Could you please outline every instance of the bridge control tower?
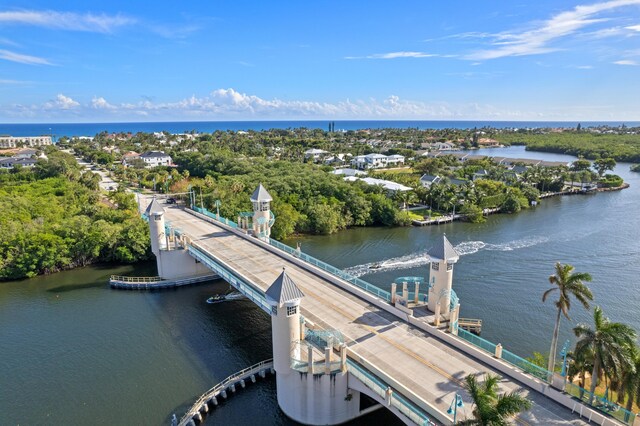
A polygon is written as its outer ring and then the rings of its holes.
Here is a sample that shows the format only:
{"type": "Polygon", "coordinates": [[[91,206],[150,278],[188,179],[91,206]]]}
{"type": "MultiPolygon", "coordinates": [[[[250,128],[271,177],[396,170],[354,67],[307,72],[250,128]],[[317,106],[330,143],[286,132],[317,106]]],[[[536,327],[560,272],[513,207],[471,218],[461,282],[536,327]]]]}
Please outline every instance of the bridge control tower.
{"type": "Polygon", "coordinates": [[[159,256],[161,250],[166,250],[167,246],[167,240],[165,230],[164,209],[158,200],[154,197],[152,201],[148,206],[145,212],[149,220],[150,233],[151,239],[151,248],[154,255],[159,256]]]}
{"type": "Polygon", "coordinates": [[[449,317],[452,292],[453,265],[459,260],[459,255],[444,234],[428,252],[430,263],[428,309],[436,314],[436,319],[442,315],[449,320],[449,317]]]}
{"type": "Polygon", "coordinates": [[[270,237],[270,230],[275,218],[270,210],[270,202],[273,201],[271,196],[261,183],[260,184],[253,193],[250,198],[252,202],[254,211],[252,223],[254,236],[266,239],[270,237]]]}

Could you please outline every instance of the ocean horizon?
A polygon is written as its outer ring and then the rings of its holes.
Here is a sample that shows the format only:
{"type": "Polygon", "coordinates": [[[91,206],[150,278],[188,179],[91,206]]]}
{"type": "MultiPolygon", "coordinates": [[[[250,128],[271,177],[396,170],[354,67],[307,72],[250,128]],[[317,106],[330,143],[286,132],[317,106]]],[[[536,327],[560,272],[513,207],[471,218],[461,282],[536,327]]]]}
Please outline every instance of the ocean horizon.
{"type": "Polygon", "coordinates": [[[369,129],[396,128],[441,129],[467,129],[487,127],[498,128],[536,128],[557,127],[572,128],[580,124],[585,127],[608,125],[613,127],[620,126],[624,124],[631,127],[640,126],[640,122],[608,121],[510,121],[466,120],[267,120],[263,121],[192,121],[128,122],[80,123],[0,123],[0,135],[26,136],[53,135],[55,140],[63,136],[93,136],[103,131],[111,132],[154,132],[167,131],[171,133],[181,133],[195,131],[199,133],[210,133],[218,130],[223,131],[241,131],[298,128],[302,127],[327,130],[330,123],[335,123],[335,131],[369,129]]]}

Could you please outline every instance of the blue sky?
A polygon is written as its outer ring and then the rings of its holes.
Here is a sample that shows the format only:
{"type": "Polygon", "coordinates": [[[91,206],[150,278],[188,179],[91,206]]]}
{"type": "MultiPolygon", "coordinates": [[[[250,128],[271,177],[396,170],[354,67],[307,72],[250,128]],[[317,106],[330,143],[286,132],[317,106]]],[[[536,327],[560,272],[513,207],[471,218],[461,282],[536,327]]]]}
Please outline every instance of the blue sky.
{"type": "Polygon", "coordinates": [[[330,1],[314,2],[214,1],[182,2],[158,0],[154,3],[127,1],[23,1],[19,3],[9,1],[0,6],[0,122],[52,122],[210,120],[341,119],[615,120],[640,121],[640,0],[582,1],[462,1],[448,2],[410,1],[330,1]]]}

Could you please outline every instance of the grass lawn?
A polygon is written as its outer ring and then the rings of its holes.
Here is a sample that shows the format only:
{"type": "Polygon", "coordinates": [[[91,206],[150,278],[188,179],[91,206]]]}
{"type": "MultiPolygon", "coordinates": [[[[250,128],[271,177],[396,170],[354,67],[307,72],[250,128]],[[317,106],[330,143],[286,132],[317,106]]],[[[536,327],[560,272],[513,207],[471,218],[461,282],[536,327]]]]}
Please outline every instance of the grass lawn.
{"type": "MultiPolygon", "coordinates": [[[[409,211],[408,212],[412,220],[424,220],[424,218],[429,216],[429,209],[424,208],[426,209],[421,209],[417,210],[409,211]]],[[[432,210],[431,213],[431,218],[434,218],[442,216],[442,214],[438,212],[432,210]]]]}

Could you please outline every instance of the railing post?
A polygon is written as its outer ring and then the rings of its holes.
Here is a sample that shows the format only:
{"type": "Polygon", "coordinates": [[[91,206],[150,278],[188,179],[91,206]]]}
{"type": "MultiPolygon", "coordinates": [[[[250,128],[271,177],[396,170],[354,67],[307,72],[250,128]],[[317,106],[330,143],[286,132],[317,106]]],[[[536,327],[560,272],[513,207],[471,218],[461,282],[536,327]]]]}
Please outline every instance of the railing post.
{"type": "Polygon", "coordinates": [[[330,374],[331,370],[331,358],[332,348],[330,347],[326,347],[325,350],[325,372],[326,374],[330,374]]]}
{"type": "Polygon", "coordinates": [[[394,305],[395,305],[396,299],[396,293],[397,285],[396,283],[392,283],[391,286],[391,304],[394,305]]]}
{"type": "Polygon", "coordinates": [[[408,303],[409,298],[408,297],[408,284],[407,282],[403,282],[402,285],[402,296],[406,304],[407,303],[408,303]]]}
{"type": "Polygon", "coordinates": [[[385,393],[385,402],[388,407],[389,405],[390,407],[392,398],[393,390],[390,388],[392,387],[388,387],[385,393]]]}
{"type": "Polygon", "coordinates": [[[496,345],[495,352],[495,358],[501,359],[502,357],[503,348],[500,342],[496,345]]]}
{"type": "Polygon", "coordinates": [[[420,285],[419,281],[415,281],[415,290],[414,299],[414,303],[419,303],[419,289],[420,285]]]}
{"type": "Polygon", "coordinates": [[[341,346],[340,352],[341,360],[341,370],[342,372],[346,372],[346,368],[347,352],[348,349],[346,344],[344,342],[341,346]]]}
{"type": "Polygon", "coordinates": [[[307,357],[308,361],[308,373],[312,375],[314,374],[313,357],[313,347],[310,345],[308,345],[307,357]]]}

